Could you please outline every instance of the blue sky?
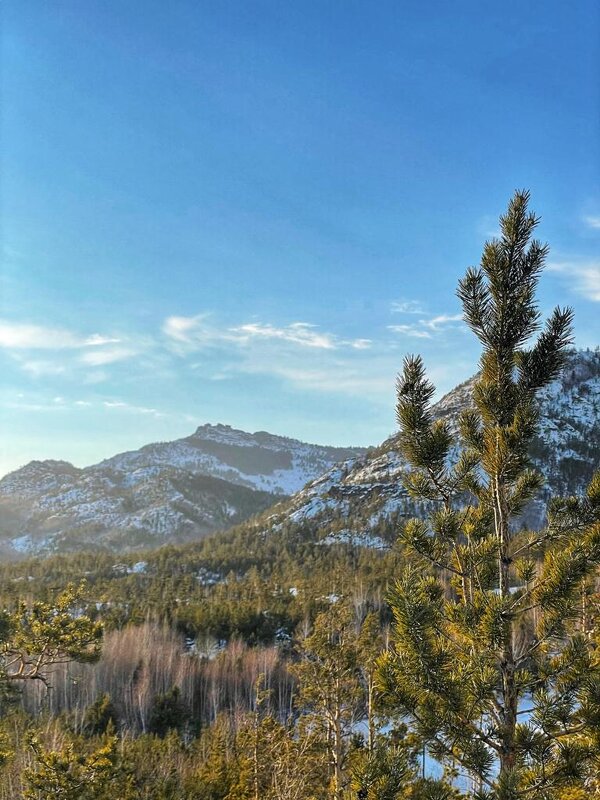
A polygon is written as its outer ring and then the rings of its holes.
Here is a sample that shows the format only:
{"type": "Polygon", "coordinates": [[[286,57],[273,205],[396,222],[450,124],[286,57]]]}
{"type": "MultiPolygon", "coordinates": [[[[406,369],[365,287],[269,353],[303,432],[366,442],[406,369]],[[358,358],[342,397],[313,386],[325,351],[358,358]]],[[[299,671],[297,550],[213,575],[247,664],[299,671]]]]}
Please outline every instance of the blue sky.
{"type": "Polygon", "coordinates": [[[514,188],[528,187],[552,254],[539,291],[542,310],[564,302],[575,307],[578,346],[599,344],[600,276],[600,8],[595,1],[530,3],[304,2],[54,0],[6,0],[2,28],[2,253],[0,314],[1,416],[0,474],[35,458],[62,457],[81,466],[151,441],[187,435],[203,422],[219,422],[331,444],[376,444],[394,430],[394,380],[405,352],[422,352],[441,393],[473,373],[479,350],[457,317],[456,281],[479,256],[514,188]]]}

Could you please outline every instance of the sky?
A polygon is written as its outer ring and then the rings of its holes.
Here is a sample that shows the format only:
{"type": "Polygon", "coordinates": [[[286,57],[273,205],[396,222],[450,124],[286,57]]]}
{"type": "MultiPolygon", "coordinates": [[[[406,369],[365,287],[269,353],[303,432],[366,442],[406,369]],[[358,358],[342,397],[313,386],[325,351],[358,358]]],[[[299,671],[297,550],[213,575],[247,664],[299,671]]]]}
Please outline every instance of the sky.
{"type": "Polygon", "coordinates": [[[575,307],[577,347],[600,345],[600,7],[595,0],[497,3],[329,0],[294,2],[247,0],[127,0],[5,0],[2,11],[0,351],[0,475],[35,458],[67,459],[80,467],[145,443],[188,435],[205,422],[276,433],[325,444],[374,446],[394,431],[394,383],[405,353],[421,353],[440,395],[475,372],[480,348],[461,320],[455,285],[469,265],[478,263],[483,243],[498,232],[498,219],[515,189],[528,187],[550,255],[538,296],[544,314],[558,303],[575,307]]]}

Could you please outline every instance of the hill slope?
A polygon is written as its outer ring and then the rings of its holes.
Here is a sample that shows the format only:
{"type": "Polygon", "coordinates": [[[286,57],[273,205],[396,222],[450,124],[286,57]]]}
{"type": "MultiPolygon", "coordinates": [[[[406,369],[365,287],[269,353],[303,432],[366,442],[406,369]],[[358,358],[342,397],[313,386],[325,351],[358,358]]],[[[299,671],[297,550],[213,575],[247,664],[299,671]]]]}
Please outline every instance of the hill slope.
{"type": "Polygon", "coordinates": [[[345,449],[308,444],[262,432],[251,434],[222,425],[204,425],[191,436],[172,442],[150,444],[138,450],[120,454],[88,468],[79,469],[64,461],[34,461],[0,480],[0,544],[5,554],[52,552],[93,547],[123,549],[187,540],[238,523],[270,506],[283,496],[299,490],[304,484],[326,471],[337,461],[365,452],[360,448],[345,449]]]}
{"type": "MultiPolygon", "coordinates": [[[[383,547],[396,534],[399,517],[418,514],[424,511],[410,499],[402,487],[401,478],[406,465],[399,452],[398,437],[393,435],[378,448],[334,467],[277,508],[260,522],[266,529],[302,526],[311,530],[327,544],[336,541],[383,547]]],[[[595,468],[600,467],[600,351],[591,351],[573,351],[563,375],[540,394],[541,416],[540,432],[534,443],[532,457],[535,466],[546,476],[547,492],[530,505],[523,523],[534,528],[544,524],[547,496],[582,493],[595,468]]],[[[474,382],[474,377],[454,389],[436,404],[435,412],[438,417],[455,421],[462,410],[469,405],[474,382]]]]}
{"type": "MultiPolygon", "coordinates": [[[[323,543],[348,542],[375,547],[387,547],[396,534],[400,518],[425,511],[408,498],[400,482],[406,466],[399,452],[397,435],[373,450],[329,448],[311,445],[262,432],[251,434],[220,425],[205,425],[189,437],[173,442],[153,444],[112,458],[83,470],[61,461],[33,462],[0,480],[0,544],[6,555],[100,548],[122,550],[187,540],[241,523],[256,514],[262,514],[246,524],[249,530],[262,534],[291,530],[323,543]]],[[[532,459],[548,480],[546,492],[528,507],[524,523],[534,528],[543,524],[548,496],[581,493],[600,462],[600,351],[573,351],[563,375],[541,394],[541,430],[533,446],[532,459]]],[[[473,379],[453,389],[435,407],[437,415],[453,421],[470,402],[473,379]]]]}

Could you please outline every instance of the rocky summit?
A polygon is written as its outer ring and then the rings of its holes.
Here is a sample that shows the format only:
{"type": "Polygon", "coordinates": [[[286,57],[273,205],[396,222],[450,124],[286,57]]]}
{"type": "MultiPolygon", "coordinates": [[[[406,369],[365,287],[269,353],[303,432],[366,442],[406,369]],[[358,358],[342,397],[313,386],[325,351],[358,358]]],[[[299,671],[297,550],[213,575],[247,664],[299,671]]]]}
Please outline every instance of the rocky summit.
{"type": "Polygon", "coordinates": [[[0,482],[0,546],[5,556],[98,548],[124,550],[186,540],[232,526],[271,506],[283,497],[292,494],[342,460],[358,456],[365,451],[360,448],[339,448],[308,444],[264,432],[248,433],[223,425],[203,425],[188,437],[174,441],[150,444],[138,450],[120,454],[88,468],[80,469],[64,461],[34,461],[4,477],[0,482]]]}
{"type": "MultiPolygon", "coordinates": [[[[295,528],[326,544],[338,542],[386,548],[396,535],[400,519],[427,511],[409,498],[401,485],[406,465],[399,451],[397,435],[371,450],[313,445],[263,432],[248,433],[223,425],[204,425],[188,438],[150,445],[120,454],[83,470],[63,461],[32,462],[0,480],[0,545],[5,556],[98,548],[120,551],[185,541],[253,519],[250,526],[261,534],[295,528]]],[[[544,524],[548,496],[581,493],[600,462],[600,351],[573,351],[562,375],[541,393],[541,426],[531,452],[533,463],[546,477],[546,492],[529,505],[521,524],[536,528],[544,524]]],[[[474,378],[454,388],[435,405],[435,414],[453,424],[471,401],[474,378]]]]}

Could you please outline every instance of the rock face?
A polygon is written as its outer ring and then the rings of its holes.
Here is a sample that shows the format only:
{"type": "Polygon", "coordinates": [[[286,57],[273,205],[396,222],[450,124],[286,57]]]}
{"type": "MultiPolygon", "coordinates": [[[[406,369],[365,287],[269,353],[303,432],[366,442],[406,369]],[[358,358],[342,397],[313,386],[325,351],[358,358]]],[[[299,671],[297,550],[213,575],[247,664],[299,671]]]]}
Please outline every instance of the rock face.
{"type": "Polygon", "coordinates": [[[198,427],[193,435],[177,441],[147,445],[139,450],[120,454],[91,467],[79,469],[64,461],[34,461],[0,480],[0,542],[4,555],[63,551],[86,548],[128,549],[186,540],[236,524],[272,505],[327,470],[337,461],[365,453],[360,447],[347,449],[312,445],[262,432],[251,434],[222,425],[198,427]]]}
{"type": "MultiPolygon", "coordinates": [[[[379,447],[334,467],[278,508],[267,520],[266,527],[300,526],[313,529],[315,536],[327,544],[337,541],[376,546],[395,537],[400,518],[424,513],[425,509],[411,500],[403,489],[401,479],[406,465],[399,452],[397,436],[392,436],[379,447]]],[[[580,493],[584,490],[594,470],[600,467],[600,350],[592,351],[573,351],[561,377],[540,393],[541,417],[540,432],[533,445],[531,454],[535,467],[545,475],[547,487],[546,493],[530,504],[522,521],[527,527],[538,528],[544,524],[548,495],[564,495],[580,493]]],[[[474,378],[457,387],[439,401],[435,407],[436,416],[455,422],[462,410],[470,405],[474,378]]]]}
{"type": "MultiPolygon", "coordinates": [[[[343,542],[382,548],[395,537],[400,519],[427,511],[406,496],[401,480],[406,464],[399,453],[396,435],[372,450],[321,447],[261,432],[250,434],[221,425],[204,425],[191,436],[172,442],[152,444],[135,451],[121,454],[83,470],[61,461],[33,462],[0,480],[0,550],[5,555],[108,547],[117,550],[182,541],[237,524],[265,510],[251,527],[263,533],[287,528],[300,530],[325,544],[343,542]]],[[[600,351],[573,351],[562,377],[542,392],[540,433],[532,447],[533,464],[546,475],[547,492],[529,506],[522,524],[535,528],[544,524],[547,496],[581,493],[600,462],[600,351]]],[[[436,405],[436,414],[453,422],[471,401],[473,379],[455,388],[436,405]]]]}

